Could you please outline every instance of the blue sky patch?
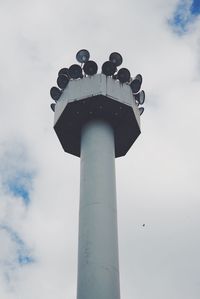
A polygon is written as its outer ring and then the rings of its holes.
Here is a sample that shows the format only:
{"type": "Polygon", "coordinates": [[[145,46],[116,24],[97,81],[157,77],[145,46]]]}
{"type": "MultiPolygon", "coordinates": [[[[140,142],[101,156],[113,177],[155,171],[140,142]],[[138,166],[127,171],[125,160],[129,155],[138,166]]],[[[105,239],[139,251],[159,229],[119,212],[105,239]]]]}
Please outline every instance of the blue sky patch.
{"type": "Polygon", "coordinates": [[[1,156],[0,171],[0,181],[4,191],[8,193],[15,198],[20,198],[26,206],[29,204],[31,199],[31,192],[33,189],[33,183],[35,176],[35,172],[33,168],[33,163],[30,159],[29,154],[26,148],[23,144],[16,142],[6,144],[4,151],[1,156]]]}
{"type": "Polygon", "coordinates": [[[200,0],[193,0],[192,3],[191,8],[191,12],[193,15],[197,15],[200,14],[200,0]]]}
{"type": "Polygon", "coordinates": [[[28,264],[33,263],[33,258],[29,256],[21,255],[18,256],[18,261],[20,265],[24,265],[28,264]]]}
{"type": "Polygon", "coordinates": [[[1,224],[0,229],[4,229],[9,235],[12,241],[15,243],[16,247],[16,260],[11,263],[13,265],[17,263],[17,264],[21,266],[29,264],[34,262],[34,260],[30,253],[30,251],[27,247],[23,240],[20,237],[14,230],[9,227],[5,225],[2,225],[1,224]]]}
{"type": "Polygon", "coordinates": [[[22,199],[26,205],[28,205],[30,201],[30,191],[32,183],[33,177],[33,175],[29,173],[19,171],[19,173],[18,173],[4,182],[4,184],[7,190],[14,196],[22,198],[22,199]]]}
{"type": "Polygon", "coordinates": [[[199,14],[200,16],[200,0],[194,0],[190,2],[182,0],[180,0],[174,13],[172,18],[169,21],[170,26],[174,29],[177,33],[182,34],[186,32],[188,28],[188,25],[195,21],[196,18],[199,14]]]}

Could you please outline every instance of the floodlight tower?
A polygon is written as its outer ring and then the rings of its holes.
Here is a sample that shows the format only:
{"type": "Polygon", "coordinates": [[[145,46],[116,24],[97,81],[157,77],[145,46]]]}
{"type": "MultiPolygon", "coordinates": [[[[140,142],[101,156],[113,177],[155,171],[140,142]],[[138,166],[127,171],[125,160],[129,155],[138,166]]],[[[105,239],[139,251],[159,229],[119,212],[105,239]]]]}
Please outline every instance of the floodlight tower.
{"type": "Polygon", "coordinates": [[[115,158],[124,156],[130,148],[140,133],[140,116],[144,108],[138,106],[144,103],[145,91],[139,92],[142,81],[141,75],[137,75],[133,80],[130,76],[130,72],[125,68],[121,68],[117,73],[117,67],[123,62],[120,54],[115,52],[110,55],[109,60],[102,65],[102,72],[97,74],[98,67],[96,63],[89,59],[90,55],[87,50],[80,50],[76,56],[81,65],[74,64],[69,69],[64,68],[59,71],[57,83],[60,88],[52,87],[50,94],[56,103],[50,105],[54,112],[54,128],[64,150],[69,153],[81,158],[80,193],[79,228],[77,299],[120,299],[118,248],[116,196],[115,169],[115,158]]]}

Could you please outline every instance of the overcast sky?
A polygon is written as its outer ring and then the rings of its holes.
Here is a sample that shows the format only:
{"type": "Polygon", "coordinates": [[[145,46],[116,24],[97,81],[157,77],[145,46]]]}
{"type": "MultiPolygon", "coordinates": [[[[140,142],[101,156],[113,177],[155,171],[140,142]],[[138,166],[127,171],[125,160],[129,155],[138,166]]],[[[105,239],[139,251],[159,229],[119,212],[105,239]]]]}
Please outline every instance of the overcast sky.
{"type": "Polygon", "coordinates": [[[199,128],[200,109],[200,0],[126,0],[120,1],[108,0],[94,1],[44,0],[24,1],[1,0],[0,11],[1,54],[0,59],[0,99],[1,103],[0,116],[0,299],[67,299],[76,298],[79,185],[80,159],[64,152],[53,129],[53,113],[50,109],[51,98],[48,91],[56,83],[57,73],[60,68],[76,63],[75,56],[78,50],[84,48],[90,50],[91,58],[101,65],[114,50],[120,52],[124,59],[123,67],[128,67],[133,76],[140,72],[143,76],[143,87],[146,93],[145,111],[141,118],[141,134],[126,156],[116,160],[121,292],[121,299],[200,299],[200,293],[200,194],[199,190],[200,138],[199,128]]]}

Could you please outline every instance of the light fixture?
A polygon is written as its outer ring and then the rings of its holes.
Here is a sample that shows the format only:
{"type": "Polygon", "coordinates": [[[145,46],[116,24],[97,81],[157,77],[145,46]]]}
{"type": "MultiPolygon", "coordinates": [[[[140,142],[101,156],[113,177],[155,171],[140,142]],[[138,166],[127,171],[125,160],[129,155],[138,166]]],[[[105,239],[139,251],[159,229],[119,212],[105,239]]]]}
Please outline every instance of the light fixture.
{"type": "Polygon", "coordinates": [[[91,76],[96,74],[98,69],[98,67],[96,63],[97,62],[95,62],[91,60],[87,61],[84,65],[83,69],[86,75],[87,75],[91,76]]]}
{"type": "MultiPolygon", "coordinates": [[[[140,116],[144,112],[144,108],[140,106],[143,105],[145,101],[145,94],[144,90],[141,90],[141,86],[143,81],[143,78],[141,74],[137,74],[136,77],[132,78],[130,72],[127,68],[116,69],[123,63],[123,58],[121,54],[117,52],[112,52],[109,57],[109,60],[103,63],[101,69],[101,73],[107,76],[109,76],[114,80],[119,80],[119,82],[123,84],[125,83],[129,85],[131,89],[133,96],[134,104],[139,108],[140,116]]],[[[50,91],[50,95],[55,102],[57,102],[61,96],[63,91],[67,86],[71,79],[79,79],[83,78],[83,74],[86,77],[95,75],[98,71],[98,66],[96,62],[90,59],[90,55],[89,51],[85,49],[82,49],[77,52],[76,57],[77,61],[81,64],[72,64],[69,68],[65,67],[60,69],[58,73],[57,82],[58,87],[52,87],[50,91]]],[[[55,104],[51,104],[51,108],[54,112],[55,108],[55,104]]]]}
{"type": "Polygon", "coordinates": [[[63,74],[60,74],[57,79],[57,83],[58,87],[60,87],[63,91],[64,87],[65,89],[67,85],[69,81],[69,80],[67,76],[63,74]]]}
{"type": "Polygon", "coordinates": [[[114,75],[114,74],[116,71],[116,66],[110,61],[106,61],[102,66],[102,73],[106,75],[106,76],[110,76],[114,75]]]}
{"type": "Polygon", "coordinates": [[[143,80],[143,79],[141,74],[136,74],[138,75],[134,78],[137,79],[141,82],[141,85],[143,80]]]}
{"type": "Polygon", "coordinates": [[[117,75],[117,79],[122,83],[129,82],[130,80],[130,73],[128,69],[126,68],[122,68],[118,71],[117,75]]]}
{"type": "Polygon", "coordinates": [[[53,112],[55,112],[55,104],[53,102],[50,106],[53,112]]]}
{"type": "Polygon", "coordinates": [[[111,62],[116,66],[118,66],[122,64],[123,60],[122,56],[120,56],[122,55],[116,52],[112,52],[114,53],[111,53],[109,57],[109,61],[111,62]]]}
{"type": "Polygon", "coordinates": [[[69,70],[69,74],[72,79],[76,79],[81,78],[83,77],[82,73],[82,69],[78,64],[74,64],[70,66],[69,70]]]}
{"type": "Polygon", "coordinates": [[[144,107],[140,107],[139,110],[140,115],[142,115],[142,114],[144,111],[144,107]]]}
{"type": "Polygon", "coordinates": [[[142,77],[139,73],[130,84],[130,86],[132,90],[133,94],[134,94],[138,93],[141,87],[142,81],[142,77]]]}
{"type": "Polygon", "coordinates": [[[50,90],[50,94],[53,100],[57,102],[60,97],[62,93],[62,92],[59,88],[55,87],[52,87],[50,90]]]}
{"type": "Polygon", "coordinates": [[[136,94],[135,93],[135,98],[137,102],[141,105],[143,105],[145,100],[145,93],[143,89],[140,93],[136,94]]]}
{"type": "Polygon", "coordinates": [[[136,100],[135,99],[135,103],[138,107],[139,106],[139,102],[136,100]]]}
{"type": "Polygon", "coordinates": [[[89,60],[90,56],[89,50],[88,52],[86,49],[81,49],[83,50],[79,50],[76,55],[76,58],[78,62],[83,63],[87,62],[89,60]]]}
{"type": "Polygon", "coordinates": [[[58,76],[61,75],[65,75],[69,78],[70,77],[69,74],[69,69],[67,68],[63,68],[59,70],[58,75],[58,76]]]}

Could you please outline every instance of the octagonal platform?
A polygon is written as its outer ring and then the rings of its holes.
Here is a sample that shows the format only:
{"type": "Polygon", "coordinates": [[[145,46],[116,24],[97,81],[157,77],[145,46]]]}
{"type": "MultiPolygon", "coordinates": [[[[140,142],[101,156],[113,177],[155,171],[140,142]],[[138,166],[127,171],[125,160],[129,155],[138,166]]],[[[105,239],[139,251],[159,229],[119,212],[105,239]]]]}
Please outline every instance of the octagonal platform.
{"type": "Polygon", "coordinates": [[[68,85],[62,94],[55,107],[54,124],[54,128],[64,150],[69,153],[74,155],[80,157],[81,131],[85,123],[93,119],[103,119],[109,122],[113,127],[115,139],[115,157],[124,156],[128,151],[141,132],[140,129],[140,115],[139,110],[135,103],[134,97],[130,87],[128,84],[122,84],[118,81],[106,76],[103,74],[98,74],[93,76],[70,81],[68,85]]]}

